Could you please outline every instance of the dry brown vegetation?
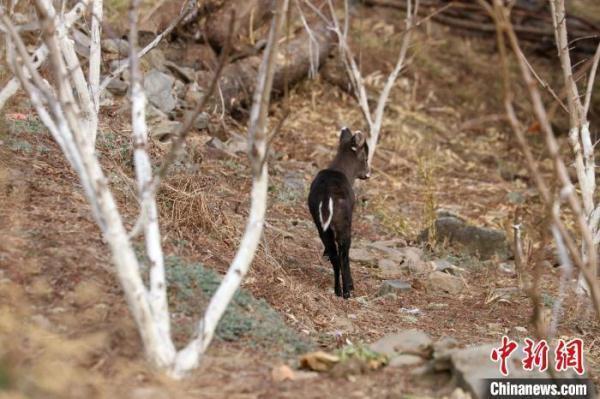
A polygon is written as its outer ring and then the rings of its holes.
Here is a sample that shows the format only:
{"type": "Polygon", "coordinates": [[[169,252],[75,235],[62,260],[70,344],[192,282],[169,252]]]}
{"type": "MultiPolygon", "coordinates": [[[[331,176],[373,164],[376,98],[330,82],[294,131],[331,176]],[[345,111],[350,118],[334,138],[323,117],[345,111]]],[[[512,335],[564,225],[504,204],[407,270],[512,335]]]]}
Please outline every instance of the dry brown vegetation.
{"type": "MultiPolygon", "coordinates": [[[[109,257],[74,174],[32,112],[24,96],[17,96],[5,110],[0,137],[0,397],[86,397],[177,398],[326,397],[349,391],[356,397],[406,397],[410,394],[441,396],[445,392],[428,380],[415,381],[408,373],[390,369],[345,378],[322,375],[308,381],[273,382],[270,373],[275,365],[297,362],[295,356],[251,345],[247,340],[215,343],[200,369],[182,383],[175,383],[146,367],[139,340],[114,274],[109,257]]],[[[493,39],[458,36],[447,28],[429,22],[416,33],[410,64],[392,92],[374,164],[374,177],[358,186],[360,202],[354,221],[354,242],[395,239],[411,242],[432,221],[434,206],[456,212],[475,224],[509,230],[516,208],[523,212],[526,238],[532,241],[536,261],[550,260],[551,252],[540,239],[544,224],[541,206],[502,115],[500,81],[493,39]]],[[[507,296],[502,289],[518,285],[515,277],[500,273],[497,261],[464,260],[442,245],[434,248],[434,254],[451,254],[469,272],[464,276],[467,287],[458,297],[429,292],[419,276],[406,274],[414,289],[397,297],[375,298],[381,281],[376,269],[354,262],[355,297],[347,302],[332,295],[330,265],[321,258],[321,248],[305,205],[308,184],[318,169],[326,165],[337,142],[337,127],[343,123],[361,129],[363,119],[353,98],[321,79],[299,83],[282,102],[293,111],[272,144],[270,196],[265,237],[243,287],[256,298],[264,298],[280,315],[290,329],[328,351],[347,339],[354,343],[371,342],[388,332],[417,327],[436,337],[451,335],[463,345],[494,341],[517,326],[529,327],[532,309],[529,298],[519,291],[507,296]],[[422,309],[418,318],[403,312],[402,307],[422,309]],[[290,177],[304,183],[304,189],[289,186],[290,177]]],[[[165,253],[222,273],[228,267],[242,230],[247,211],[250,176],[245,155],[229,155],[204,145],[210,137],[200,132],[188,140],[186,158],[166,180],[159,195],[165,253]]],[[[396,57],[402,12],[360,7],[351,30],[369,86],[380,88],[396,57]]],[[[127,220],[133,224],[136,210],[127,112],[103,110],[98,149],[127,220]]],[[[596,342],[599,330],[592,316],[569,295],[558,336],[584,338],[589,374],[597,383],[600,379],[600,348],[596,342]]],[[[560,81],[556,60],[530,57],[537,72],[552,84],[560,81]]],[[[545,266],[541,290],[549,307],[556,294],[559,271],[545,266]]],[[[519,110],[531,124],[530,135],[545,173],[552,171],[525,105],[519,110]]],[[[600,126],[599,90],[595,90],[591,126],[600,126]]],[[[225,118],[225,130],[243,134],[238,123],[225,118]]],[[[155,160],[165,153],[165,145],[155,141],[152,151],[155,160]]],[[[282,105],[274,105],[272,121],[280,120],[282,105]]],[[[559,110],[553,123],[562,128],[567,125],[559,110]]],[[[523,87],[515,87],[516,98],[524,95],[523,87]]],[[[211,121],[219,126],[218,114],[211,121]]]]}

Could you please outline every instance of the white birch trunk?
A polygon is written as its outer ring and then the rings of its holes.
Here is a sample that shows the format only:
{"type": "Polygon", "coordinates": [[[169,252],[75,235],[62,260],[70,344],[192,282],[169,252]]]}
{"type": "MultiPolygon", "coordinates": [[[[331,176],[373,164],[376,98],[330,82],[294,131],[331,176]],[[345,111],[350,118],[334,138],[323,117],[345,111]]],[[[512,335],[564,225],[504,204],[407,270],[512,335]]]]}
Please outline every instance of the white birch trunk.
{"type": "MultiPolygon", "coordinates": [[[[88,79],[90,95],[93,107],[94,115],[98,115],[100,102],[100,93],[99,89],[101,68],[101,36],[103,13],[103,0],[92,0],[90,47],[90,52],[88,74],[88,79]]],[[[98,128],[98,119],[96,116],[91,122],[91,143],[95,146],[96,139],[98,128]]]]}
{"type": "Polygon", "coordinates": [[[167,287],[164,266],[164,261],[158,217],[158,213],[155,196],[151,193],[152,172],[150,158],[147,151],[148,141],[148,132],[145,115],[146,103],[146,97],[142,87],[137,49],[138,1],[133,0],[130,11],[130,66],[132,85],[131,93],[132,113],[132,124],[134,148],[134,162],[141,209],[141,213],[147,217],[143,222],[146,252],[149,261],[150,287],[148,298],[153,317],[171,362],[175,356],[175,348],[171,339],[169,315],[167,297],[167,287]]]}

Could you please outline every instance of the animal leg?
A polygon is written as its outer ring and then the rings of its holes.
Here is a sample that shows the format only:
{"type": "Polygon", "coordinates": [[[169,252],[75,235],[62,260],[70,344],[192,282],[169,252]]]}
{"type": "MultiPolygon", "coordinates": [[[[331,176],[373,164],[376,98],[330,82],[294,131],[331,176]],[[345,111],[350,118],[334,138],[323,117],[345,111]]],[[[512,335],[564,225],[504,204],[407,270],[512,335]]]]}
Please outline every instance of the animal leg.
{"type": "Polygon", "coordinates": [[[330,261],[333,267],[334,275],[334,291],[337,296],[342,296],[342,291],[340,282],[341,268],[340,261],[340,257],[336,247],[334,232],[330,229],[323,232],[322,229],[319,229],[320,236],[323,243],[325,247],[324,254],[326,254],[330,261]]]}
{"type": "Polygon", "coordinates": [[[341,270],[342,278],[342,296],[346,299],[350,297],[350,292],[353,288],[353,284],[350,269],[349,261],[349,257],[350,239],[346,238],[347,239],[340,240],[339,247],[339,254],[341,270]]]}

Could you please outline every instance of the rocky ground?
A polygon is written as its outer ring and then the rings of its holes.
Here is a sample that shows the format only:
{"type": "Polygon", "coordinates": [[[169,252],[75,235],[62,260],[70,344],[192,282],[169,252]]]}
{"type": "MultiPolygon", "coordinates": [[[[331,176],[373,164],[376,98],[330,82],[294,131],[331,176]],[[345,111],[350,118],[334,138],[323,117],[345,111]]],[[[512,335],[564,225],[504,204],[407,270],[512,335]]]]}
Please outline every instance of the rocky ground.
{"type": "MultiPolygon", "coordinates": [[[[184,382],[174,382],[148,368],[106,249],[73,173],[22,94],[5,109],[0,144],[0,395],[47,398],[54,397],[209,398],[332,397],[339,394],[360,398],[481,397],[473,378],[498,374],[497,366],[489,361],[490,350],[505,334],[518,341],[535,335],[530,297],[520,288],[511,248],[513,217],[518,208],[524,220],[524,236],[531,253],[522,278],[528,280],[536,263],[544,270],[540,288],[546,322],[558,299],[559,273],[552,248],[543,239],[543,211],[502,118],[480,118],[502,114],[496,73],[489,66],[498,63],[491,39],[463,37],[432,23],[417,32],[409,66],[394,88],[375,159],[373,178],[357,185],[359,204],[355,213],[351,259],[356,292],[347,302],[333,295],[332,273],[305,205],[309,182],[333,155],[340,124],[361,128],[363,123],[354,99],[323,78],[301,82],[272,107],[271,121],[276,122],[287,107],[292,113],[271,145],[269,205],[265,233],[255,261],[201,368],[184,382]]],[[[250,176],[246,163],[243,114],[236,120],[216,107],[199,116],[184,153],[159,194],[163,240],[168,259],[170,305],[177,342],[182,343],[235,252],[247,212],[250,176]]],[[[179,40],[150,53],[144,62],[152,152],[156,163],[168,148],[169,137],[201,90],[194,82],[214,62],[204,46],[179,40]]],[[[103,100],[98,150],[127,224],[132,225],[136,216],[126,74],[112,84],[103,100]]],[[[362,7],[352,29],[359,44],[369,87],[380,89],[398,50],[400,12],[362,7]]],[[[588,376],[598,382],[600,353],[596,343],[598,327],[586,303],[580,303],[570,290],[563,300],[557,336],[583,338],[588,376]]],[[[116,39],[106,42],[107,69],[116,66],[126,44],[116,39]]],[[[551,60],[531,56],[533,65],[551,82],[559,80],[551,60]]],[[[530,135],[546,174],[551,170],[534,130],[530,135]]]]}

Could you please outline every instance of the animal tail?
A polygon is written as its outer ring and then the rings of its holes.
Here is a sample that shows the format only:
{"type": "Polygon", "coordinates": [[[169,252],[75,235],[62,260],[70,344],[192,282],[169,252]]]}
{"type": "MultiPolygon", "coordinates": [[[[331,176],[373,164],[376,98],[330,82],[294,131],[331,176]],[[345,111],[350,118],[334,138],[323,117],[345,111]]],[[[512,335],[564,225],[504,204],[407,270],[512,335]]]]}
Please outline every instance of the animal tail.
{"type": "Polygon", "coordinates": [[[330,225],[333,215],[333,199],[330,197],[328,201],[327,209],[323,209],[323,202],[322,200],[319,204],[319,220],[323,231],[327,231],[330,225]]]}

